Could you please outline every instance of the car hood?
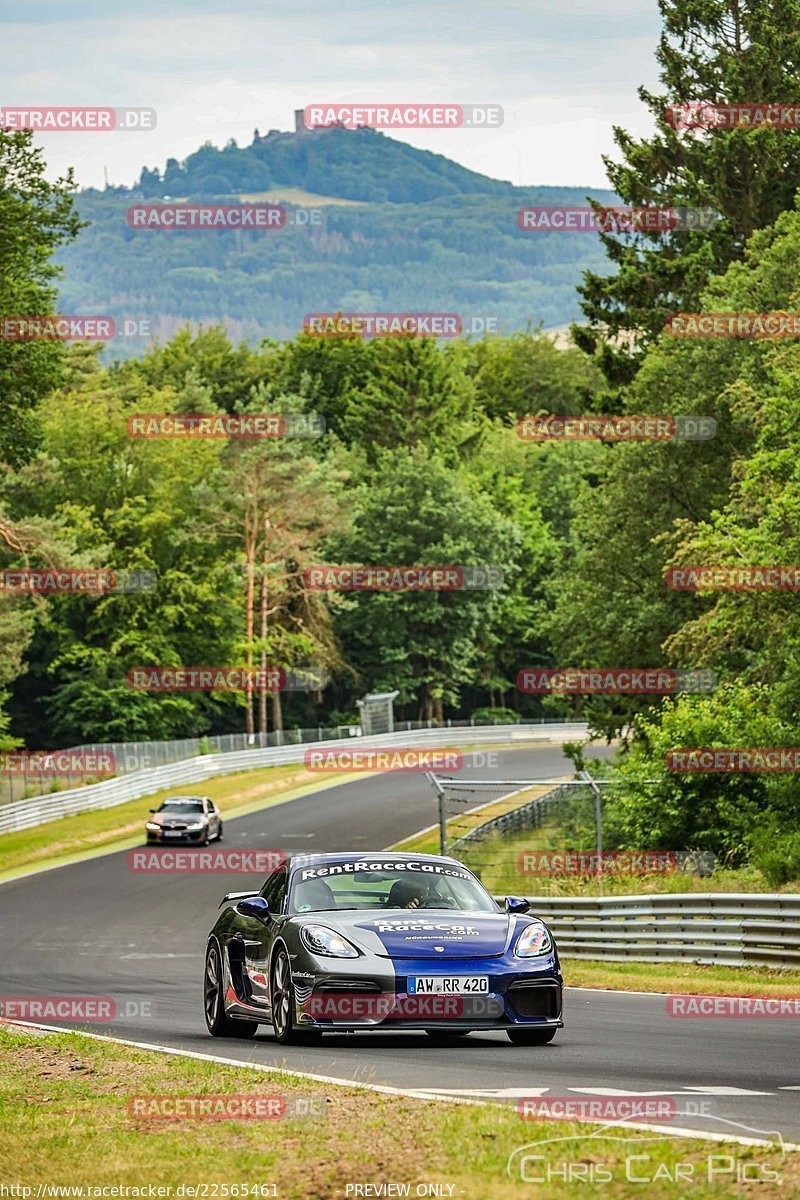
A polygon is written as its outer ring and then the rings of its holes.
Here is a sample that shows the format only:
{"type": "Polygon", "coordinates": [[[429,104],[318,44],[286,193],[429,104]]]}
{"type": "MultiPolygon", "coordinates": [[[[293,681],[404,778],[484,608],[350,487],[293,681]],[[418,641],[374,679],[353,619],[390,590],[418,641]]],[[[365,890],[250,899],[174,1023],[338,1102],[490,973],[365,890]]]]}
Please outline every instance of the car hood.
{"type": "Polygon", "coordinates": [[[444,956],[470,958],[478,956],[501,956],[507,948],[517,919],[503,913],[459,912],[451,910],[428,910],[421,913],[402,909],[372,910],[325,912],[304,914],[305,920],[337,929],[363,949],[382,957],[440,959],[444,956]]]}

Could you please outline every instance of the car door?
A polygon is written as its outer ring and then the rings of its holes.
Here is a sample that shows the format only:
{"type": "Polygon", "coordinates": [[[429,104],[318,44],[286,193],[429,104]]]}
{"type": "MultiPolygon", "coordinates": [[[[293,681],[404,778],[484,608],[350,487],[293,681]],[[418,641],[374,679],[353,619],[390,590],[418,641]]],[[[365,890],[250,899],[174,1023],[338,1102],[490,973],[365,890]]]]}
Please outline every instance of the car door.
{"type": "Polygon", "coordinates": [[[276,932],[282,924],[286,896],[288,873],[286,866],[282,866],[269,875],[259,894],[268,902],[270,914],[267,920],[248,919],[245,925],[240,925],[244,946],[246,984],[251,1004],[269,1010],[269,957],[276,932]]]}

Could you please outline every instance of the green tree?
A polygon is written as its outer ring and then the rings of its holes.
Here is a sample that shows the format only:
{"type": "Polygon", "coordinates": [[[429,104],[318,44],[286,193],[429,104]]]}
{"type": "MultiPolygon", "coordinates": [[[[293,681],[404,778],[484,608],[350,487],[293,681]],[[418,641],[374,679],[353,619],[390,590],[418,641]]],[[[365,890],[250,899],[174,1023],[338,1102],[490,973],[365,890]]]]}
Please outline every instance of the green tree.
{"type": "Polygon", "coordinates": [[[800,792],[793,778],[736,772],[700,772],[669,770],[667,753],[680,749],[795,746],[795,730],[772,713],[770,691],[739,682],[725,685],[714,695],[666,700],[661,710],[636,714],[631,746],[617,767],[605,807],[606,832],[612,843],[630,848],[709,849],[733,865],[746,861],[761,822],[781,816],[785,830],[795,829],[800,811],[800,792]]]}
{"type": "MultiPolygon", "coordinates": [[[[117,374],[91,367],[95,356],[77,349],[69,355],[71,385],[47,399],[41,410],[43,438],[40,454],[5,480],[1,495],[14,522],[46,522],[60,533],[59,565],[156,572],[156,591],[129,594],[59,595],[27,602],[34,628],[27,652],[28,674],[14,689],[11,704],[16,728],[30,744],[72,744],[82,741],[184,736],[204,731],[215,719],[223,726],[231,698],[212,699],[206,695],[135,692],[128,687],[125,673],[136,665],[190,665],[228,661],[237,631],[235,607],[229,597],[231,568],[222,546],[211,539],[197,517],[197,494],[219,459],[220,442],[131,439],[125,421],[134,412],[170,411],[181,406],[181,393],[138,386],[120,397],[117,374]]],[[[43,551],[38,548],[28,556],[41,563],[43,551]]]]}
{"type": "MultiPolygon", "coordinates": [[[[237,582],[233,596],[239,612],[238,663],[255,668],[304,666],[310,662],[322,670],[340,665],[326,597],[303,586],[305,570],[317,560],[323,539],[345,525],[340,502],[342,475],[333,458],[301,438],[287,438],[253,444],[230,442],[223,451],[217,472],[209,478],[200,500],[204,524],[235,559],[237,582]]],[[[288,395],[268,399],[264,389],[256,389],[245,411],[302,415],[303,399],[288,395]]],[[[258,694],[258,729],[267,732],[268,688],[262,687],[258,694]]],[[[249,687],[244,698],[247,732],[256,730],[254,709],[255,689],[249,687]]],[[[283,729],[281,693],[271,692],[272,728],[283,729]]]]}
{"type": "MultiPolygon", "coordinates": [[[[42,151],[34,147],[32,132],[0,130],[0,260],[0,315],[11,317],[50,316],[56,308],[56,291],[52,283],[60,273],[52,259],[59,246],[75,237],[82,225],[74,209],[72,172],[52,183],[47,182],[42,151]]],[[[39,401],[58,385],[63,358],[63,345],[54,341],[30,340],[16,341],[0,338],[0,463],[19,464],[32,454],[38,436],[33,412],[39,401]]]]}
{"type": "MultiPolygon", "coordinates": [[[[497,512],[488,496],[469,484],[438,456],[422,446],[379,454],[374,471],[353,496],[355,510],[352,532],[331,544],[332,561],[347,564],[414,566],[492,565],[504,573],[504,588],[512,585],[519,567],[521,532],[513,521],[497,512]]],[[[496,637],[503,613],[503,587],[484,590],[356,592],[337,606],[336,627],[342,640],[344,655],[356,666],[370,690],[400,690],[399,704],[415,704],[420,719],[441,718],[444,705],[458,705],[461,689],[475,679],[488,637],[496,637]]]]}
{"type": "MultiPolygon", "coordinates": [[[[669,544],[672,554],[667,565],[791,566],[800,560],[800,357],[797,343],[791,339],[766,342],[759,352],[762,370],[743,374],[731,392],[733,410],[744,425],[752,430],[752,438],[740,447],[733,464],[727,494],[713,510],[681,522],[669,544]]],[[[686,619],[667,641],[668,652],[771,687],[776,708],[784,720],[797,723],[800,716],[800,629],[795,592],[782,590],[708,591],[688,597],[686,619]]],[[[797,272],[800,267],[800,212],[785,213],[772,228],[756,233],[748,247],[746,261],[731,272],[731,285],[723,291],[722,280],[708,292],[706,306],[715,306],[715,291],[744,309],[794,309],[798,297],[797,272]]]]}
{"type": "Polygon", "coordinates": [[[696,311],[707,279],[741,256],[749,236],[791,207],[800,179],[800,145],[792,130],[766,126],[680,130],[668,120],[668,105],[702,101],[710,103],[786,103],[796,96],[800,82],[800,5],[796,0],[658,0],[664,26],[657,53],[663,92],[655,95],[642,87],[638,91],[656,124],[653,137],[638,139],[619,127],[614,130],[621,161],[604,158],[610,183],[625,204],[710,208],[721,217],[718,223],[706,231],[637,234],[633,238],[601,235],[614,274],[588,272],[580,292],[588,327],[573,329],[578,346],[596,356],[612,386],[630,381],[647,346],[659,336],[671,311],[696,311]]]}
{"type": "Polygon", "coordinates": [[[515,334],[509,337],[486,338],[471,347],[477,404],[491,417],[498,417],[512,422],[528,414],[543,413],[577,415],[592,409],[595,395],[603,382],[601,372],[586,356],[574,348],[558,348],[551,338],[537,331],[515,334]]]}

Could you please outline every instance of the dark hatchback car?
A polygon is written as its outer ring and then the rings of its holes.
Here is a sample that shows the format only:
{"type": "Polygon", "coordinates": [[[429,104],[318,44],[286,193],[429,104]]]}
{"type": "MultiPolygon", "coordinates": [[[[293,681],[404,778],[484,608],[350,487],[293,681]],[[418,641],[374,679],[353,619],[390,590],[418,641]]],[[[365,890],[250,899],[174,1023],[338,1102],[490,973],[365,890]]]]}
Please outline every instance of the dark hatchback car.
{"type": "Polygon", "coordinates": [[[146,823],[147,843],[186,842],[204,845],[222,838],[223,826],[219,811],[210,798],[198,796],[177,796],[166,799],[159,808],[150,810],[152,815],[146,823]]]}

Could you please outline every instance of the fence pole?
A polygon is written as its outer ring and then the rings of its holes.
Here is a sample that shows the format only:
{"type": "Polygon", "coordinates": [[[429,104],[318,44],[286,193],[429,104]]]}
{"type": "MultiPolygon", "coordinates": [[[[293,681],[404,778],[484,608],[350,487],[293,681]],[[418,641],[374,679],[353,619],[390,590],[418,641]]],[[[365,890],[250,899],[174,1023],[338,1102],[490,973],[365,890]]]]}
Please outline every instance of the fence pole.
{"type": "Polygon", "coordinates": [[[438,801],[438,812],[440,855],[446,855],[447,849],[446,815],[445,804],[445,792],[440,786],[437,777],[431,772],[426,772],[427,777],[437,793],[438,801]]]}
{"type": "MultiPolygon", "coordinates": [[[[581,771],[578,776],[590,785],[594,794],[595,823],[596,833],[596,849],[599,856],[602,856],[603,846],[602,821],[601,798],[602,794],[600,789],[587,771],[581,771]]],[[[598,870],[602,871],[601,863],[598,870]]]]}

